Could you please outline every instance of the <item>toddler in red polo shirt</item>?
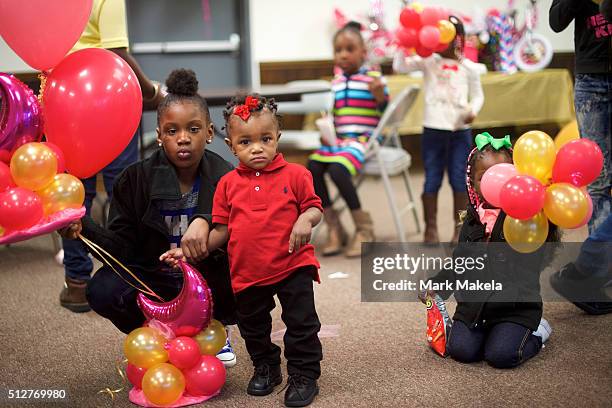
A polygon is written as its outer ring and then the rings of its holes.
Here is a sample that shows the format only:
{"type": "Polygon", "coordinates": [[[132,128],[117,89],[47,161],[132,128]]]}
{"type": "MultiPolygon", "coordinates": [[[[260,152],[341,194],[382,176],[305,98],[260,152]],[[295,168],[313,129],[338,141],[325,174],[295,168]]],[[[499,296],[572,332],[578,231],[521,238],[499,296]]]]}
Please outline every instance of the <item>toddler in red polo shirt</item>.
{"type": "Polygon", "coordinates": [[[274,294],[278,297],[282,307],[282,318],[287,328],[284,341],[289,377],[285,400],[286,406],[305,406],[311,403],[318,392],[317,380],[320,375],[320,365],[322,350],[318,335],[320,324],[314,305],[313,280],[319,281],[318,265],[313,246],[309,243],[312,227],[320,222],[322,215],[321,199],[315,194],[311,173],[303,166],[287,163],[277,149],[280,132],[280,123],[276,105],[273,100],[254,95],[235,97],[228,103],[224,113],[227,135],[226,143],[239,160],[239,166],[221,179],[215,193],[213,208],[213,229],[209,235],[208,250],[212,251],[227,242],[233,290],[237,300],[239,328],[256,370],[247,387],[247,394],[259,396],[270,394],[275,386],[282,382],[280,359],[281,349],[271,341],[271,312],[275,307],[274,294]]]}

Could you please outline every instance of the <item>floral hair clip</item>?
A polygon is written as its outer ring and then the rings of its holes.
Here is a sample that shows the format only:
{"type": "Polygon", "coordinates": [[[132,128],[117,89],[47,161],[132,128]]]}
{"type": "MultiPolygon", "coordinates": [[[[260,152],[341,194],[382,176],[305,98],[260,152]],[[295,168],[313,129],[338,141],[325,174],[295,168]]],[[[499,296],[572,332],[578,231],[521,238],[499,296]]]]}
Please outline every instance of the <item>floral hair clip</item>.
{"type": "Polygon", "coordinates": [[[259,104],[259,100],[255,97],[249,95],[245,99],[245,103],[240,105],[236,105],[234,108],[233,113],[241,118],[245,122],[249,119],[251,112],[257,108],[259,104]]]}

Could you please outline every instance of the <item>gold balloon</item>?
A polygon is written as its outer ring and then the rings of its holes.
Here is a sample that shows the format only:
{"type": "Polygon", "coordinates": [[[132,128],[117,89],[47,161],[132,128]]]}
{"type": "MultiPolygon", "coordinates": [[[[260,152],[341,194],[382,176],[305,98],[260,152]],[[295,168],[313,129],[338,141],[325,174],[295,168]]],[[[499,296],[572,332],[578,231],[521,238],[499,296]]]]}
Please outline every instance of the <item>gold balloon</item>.
{"type": "Polygon", "coordinates": [[[563,228],[574,228],[582,222],[587,215],[589,208],[588,200],[584,193],[578,188],[568,183],[556,183],[547,187],[545,196],[544,207],[544,212],[551,222],[563,228]]]}
{"type": "Polygon", "coordinates": [[[504,219],[503,232],[505,239],[512,248],[518,252],[523,253],[530,253],[536,251],[546,240],[549,230],[548,220],[543,212],[543,210],[531,218],[524,220],[519,220],[508,216],[504,219]]]}
{"type": "Polygon", "coordinates": [[[64,173],[55,175],[51,183],[46,186],[41,190],[36,192],[42,198],[44,214],[49,215],[67,208],[80,208],[83,204],[85,196],[84,186],[80,180],[72,175],[64,173]]]}
{"type": "Polygon", "coordinates": [[[168,353],[164,347],[167,340],[155,329],[148,327],[142,327],[134,330],[128,335],[124,342],[124,353],[129,362],[137,367],[148,368],[160,363],[168,362],[168,353]]]}
{"type": "Polygon", "coordinates": [[[4,235],[5,231],[5,230],[1,225],[0,227],[0,237],[4,235]]]}
{"type": "Polygon", "coordinates": [[[440,32],[440,43],[447,44],[451,42],[455,38],[456,34],[456,29],[454,25],[448,20],[440,20],[438,23],[438,28],[440,32]]]}
{"type": "Polygon", "coordinates": [[[54,152],[42,143],[28,143],[21,146],[16,150],[11,158],[10,165],[11,174],[14,181],[18,186],[35,191],[41,189],[51,182],[57,171],[57,159],[54,152]]]}
{"type": "Polygon", "coordinates": [[[546,133],[539,131],[530,131],[523,134],[516,142],[513,151],[513,159],[515,167],[520,174],[533,176],[546,186],[546,178],[552,171],[556,155],[556,150],[554,142],[546,133]]]}
{"type": "Polygon", "coordinates": [[[223,324],[213,318],[209,325],[203,330],[192,338],[200,345],[201,354],[215,356],[224,346],[226,342],[227,333],[223,324]]]}
{"type": "Polygon", "coordinates": [[[408,4],[408,8],[411,8],[420,13],[424,10],[424,7],[422,3],[418,2],[414,2],[409,5],[408,4]]]}
{"type": "Polygon", "coordinates": [[[149,401],[156,405],[163,406],[170,405],[177,401],[183,393],[185,388],[185,378],[182,372],[177,368],[171,364],[167,363],[160,363],[148,369],[144,375],[142,381],[142,389],[144,394],[149,401]]]}
{"type": "Polygon", "coordinates": [[[557,135],[554,140],[555,146],[558,152],[562,146],[571,141],[580,139],[580,135],[578,125],[576,119],[566,125],[561,129],[557,135]]]}

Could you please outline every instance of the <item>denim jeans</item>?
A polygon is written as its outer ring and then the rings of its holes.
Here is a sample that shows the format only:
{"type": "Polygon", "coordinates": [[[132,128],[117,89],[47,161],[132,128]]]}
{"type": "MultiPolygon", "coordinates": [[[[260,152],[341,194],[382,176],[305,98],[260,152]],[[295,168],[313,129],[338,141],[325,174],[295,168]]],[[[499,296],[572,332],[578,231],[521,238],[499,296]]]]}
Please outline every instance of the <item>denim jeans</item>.
{"type": "Polygon", "coordinates": [[[437,193],[441,186],[445,168],[448,168],[448,176],[453,192],[465,192],[466,188],[466,164],[472,142],[472,133],[471,129],[459,130],[455,132],[428,128],[424,128],[422,139],[422,156],[425,169],[425,174],[424,193],[437,193]]]}
{"type": "Polygon", "coordinates": [[[577,268],[584,273],[588,273],[589,277],[598,278],[607,278],[612,261],[612,213],[609,214],[603,221],[589,236],[582,245],[576,264],[577,268]]]}
{"type": "Polygon", "coordinates": [[[508,322],[499,323],[489,328],[476,328],[470,329],[463,321],[455,320],[450,331],[447,347],[450,356],[457,361],[468,363],[484,360],[496,368],[512,368],[519,365],[538,354],[542,347],[541,338],[533,335],[531,330],[519,324],[508,322]]]}
{"type": "MultiPolygon", "coordinates": [[[[92,261],[89,257],[88,252],[85,246],[80,240],[62,239],[64,254],[63,262],[64,264],[66,277],[79,280],[89,280],[93,269],[93,265],[92,261]]],[[[112,190],[115,178],[123,169],[138,160],[138,149],[139,131],[138,129],[129,144],[117,158],[116,158],[102,170],[105,189],[110,200],[112,196],[112,190]]],[[[85,191],[85,198],[84,205],[86,209],[86,214],[90,215],[92,203],[96,195],[96,175],[82,180],[85,191]]]]}
{"type": "Polygon", "coordinates": [[[606,219],[611,210],[612,199],[610,190],[612,186],[612,91],[612,74],[576,74],[574,103],[581,137],[590,139],[597,143],[601,149],[604,157],[603,169],[598,178],[587,187],[593,202],[593,215],[588,225],[590,234],[606,219]]]}

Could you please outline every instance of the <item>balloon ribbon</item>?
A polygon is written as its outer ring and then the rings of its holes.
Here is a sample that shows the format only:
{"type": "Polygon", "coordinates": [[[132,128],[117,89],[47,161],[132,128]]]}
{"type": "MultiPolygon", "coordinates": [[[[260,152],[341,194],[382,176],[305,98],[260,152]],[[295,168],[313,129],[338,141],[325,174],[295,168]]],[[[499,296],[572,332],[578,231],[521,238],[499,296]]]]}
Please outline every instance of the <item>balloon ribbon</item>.
{"type": "Polygon", "coordinates": [[[123,360],[116,361],[115,367],[118,373],[122,380],[122,385],[120,388],[113,390],[109,387],[107,387],[99,391],[98,390],[98,394],[107,394],[111,396],[111,400],[115,401],[114,400],[117,394],[125,389],[128,383],[125,372],[121,366],[129,361],[126,359],[123,360]]]}

